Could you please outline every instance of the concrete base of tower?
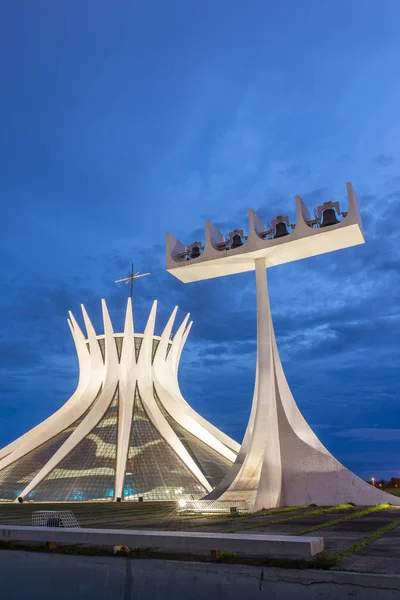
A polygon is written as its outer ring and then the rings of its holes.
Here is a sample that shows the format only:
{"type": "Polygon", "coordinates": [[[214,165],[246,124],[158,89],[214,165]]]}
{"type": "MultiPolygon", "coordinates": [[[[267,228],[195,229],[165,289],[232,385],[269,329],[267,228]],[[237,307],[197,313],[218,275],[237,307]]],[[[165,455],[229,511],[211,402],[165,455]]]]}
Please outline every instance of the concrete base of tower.
{"type": "Polygon", "coordinates": [[[219,485],[206,498],[224,501],[246,501],[253,511],[280,507],[316,505],[329,506],[351,503],[361,506],[378,505],[384,503],[400,506],[400,498],[386,493],[370,485],[345,468],[324,446],[312,430],[300,412],[287,382],[280,359],[277,347],[271,315],[267,288],[265,262],[256,259],[257,309],[257,369],[252,411],[241,449],[234,464],[219,485]]]}

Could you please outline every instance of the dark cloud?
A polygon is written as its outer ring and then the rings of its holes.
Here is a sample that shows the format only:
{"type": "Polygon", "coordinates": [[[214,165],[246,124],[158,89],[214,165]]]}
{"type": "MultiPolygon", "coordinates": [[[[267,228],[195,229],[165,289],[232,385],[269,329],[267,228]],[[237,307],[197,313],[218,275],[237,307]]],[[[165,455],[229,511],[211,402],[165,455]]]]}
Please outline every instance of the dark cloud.
{"type": "Polygon", "coordinates": [[[391,155],[387,154],[382,154],[375,156],[373,159],[374,162],[380,166],[386,167],[391,165],[395,162],[395,158],[391,155]]]}
{"type": "Polygon", "coordinates": [[[227,342],[224,340],[217,343],[211,343],[203,344],[198,353],[198,357],[205,357],[214,356],[223,358],[225,355],[228,360],[232,360],[232,356],[243,356],[247,354],[254,355],[256,348],[256,341],[253,334],[249,340],[243,339],[243,337],[236,337],[233,344],[231,340],[227,342]]]}
{"type": "Polygon", "coordinates": [[[344,438],[349,438],[369,441],[374,442],[400,442],[400,429],[396,429],[370,428],[362,428],[360,429],[350,429],[343,431],[336,431],[333,435],[344,438]]]}
{"type": "Polygon", "coordinates": [[[332,435],[346,429],[391,429],[399,420],[399,357],[400,255],[397,216],[400,196],[395,127],[399,101],[398,87],[387,80],[386,72],[396,72],[399,41],[395,17],[390,24],[383,11],[373,11],[371,26],[382,50],[371,57],[359,52],[360,40],[359,7],[332,18],[315,10],[303,24],[305,39],[314,39],[321,57],[311,70],[308,44],[290,48],[297,17],[282,20],[277,3],[247,3],[272,7],[267,20],[258,8],[239,12],[231,8],[209,11],[205,2],[199,4],[199,17],[183,23],[184,16],[166,11],[164,27],[158,27],[150,7],[138,20],[131,2],[123,14],[113,9],[112,24],[106,11],[96,11],[96,26],[89,29],[73,10],[65,12],[70,35],[55,37],[53,27],[43,28],[33,2],[27,18],[31,28],[20,28],[11,10],[11,26],[4,29],[6,47],[12,47],[3,68],[5,118],[2,129],[2,196],[0,340],[0,445],[54,412],[72,393],[77,377],[77,361],[66,319],[69,308],[81,324],[80,302],[84,303],[97,331],[103,331],[100,298],[106,298],[116,331],[122,329],[129,286],[113,283],[127,273],[133,259],[136,268],[152,275],[137,281],[134,290],[135,329],[142,331],[154,298],[159,300],[156,330],[161,332],[175,304],[180,305],[176,327],[188,311],[195,322],[182,356],[180,379],[184,394],[196,409],[240,440],[248,416],[254,384],[256,309],[253,273],[185,285],[165,271],[164,231],[170,231],[183,242],[204,241],[206,220],[211,220],[222,233],[247,227],[247,207],[254,206],[266,224],[280,213],[295,221],[294,195],[299,192],[310,211],[326,200],[340,200],[343,211],[347,203],[341,182],[355,178],[365,230],[366,245],[270,269],[268,276],[274,324],[287,377],[302,411],[310,422],[330,426],[320,429],[322,441],[349,465],[363,472],[380,466],[398,469],[398,440],[380,451],[381,443],[332,435]],[[333,43],[326,44],[326,30],[320,23],[329,21],[333,43]],[[157,34],[148,53],[150,29],[157,34]],[[39,26],[43,44],[36,44],[39,26]],[[44,56],[43,47],[56,49],[44,56]]]}
{"type": "Polygon", "coordinates": [[[310,171],[310,169],[308,165],[298,164],[294,163],[289,165],[280,171],[281,174],[288,177],[299,175],[305,176],[309,175],[310,171]]]}
{"type": "MultiPolygon", "coordinates": [[[[387,405],[393,406],[395,387],[400,384],[395,367],[399,354],[396,346],[400,327],[398,317],[400,286],[397,276],[400,262],[396,228],[390,218],[396,189],[381,198],[372,194],[360,197],[367,241],[366,245],[271,269],[268,273],[274,324],[287,376],[301,408],[311,422],[329,417],[337,425],[344,416],[337,409],[350,410],[349,427],[356,414],[361,419],[366,411],[373,415],[376,395],[387,405]],[[382,236],[378,226],[382,219],[390,225],[382,236]],[[367,375],[364,364],[370,364],[367,375]]],[[[162,243],[148,247],[132,246],[132,255],[139,269],[152,272],[149,277],[138,280],[134,291],[135,327],[142,331],[153,299],[159,298],[157,332],[162,330],[175,304],[180,306],[176,327],[187,312],[191,312],[194,324],[183,355],[180,376],[185,395],[195,408],[213,420],[214,407],[222,407],[215,414],[215,422],[238,439],[243,433],[251,401],[255,361],[256,305],[253,273],[184,285],[165,270],[165,249],[162,243]]],[[[73,346],[66,323],[67,310],[72,309],[81,324],[80,303],[84,303],[97,330],[102,331],[100,296],[106,297],[116,331],[122,329],[127,287],[113,282],[130,268],[130,262],[115,251],[94,261],[89,279],[75,275],[53,285],[43,280],[16,288],[12,281],[3,282],[3,314],[8,316],[3,331],[13,338],[13,344],[4,348],[3,371],[20,377],[29,373],[30,385],[43,398],[36,409],[43,414],[64,401],[72,391],[77,372],[73,346]],[[57,384],[50,388],[41,374],[44,368],[57,384]],[[68,356],[68,368],[62,358],[68,356]]],[[[10,405],[10,398],[25,389],[22,378],[11,382],[3,391],[2,406],[10,405]]],[[[310,208],[327,199],[326,189],[313,189],[303,196],[310,208]]],[[[270,193],[276,211],[281,212],[282,204],[293,202],[276,193],[270,193]]],[[[229,222],[216,222],[223,231],[235,227],[239,213],[229,222]]],[[[326,430],[321,436],[327,444],[334,444],[333,438],[341,438],[326,430]]],[[[189,232],[189,239],[199,237],[200,230],[189,232]]],[[[25,394],[25,401],[32,397],[32,392],[25,394]]]]}
{"type": "Polygon", "coordinates": [[[0,340],[0,372],[9,369],[19,369],[23,368],[27,369],[42,364],[43,360],[42,354],[39,348],[35,348],[34,344],[30,340],[0,340]]]}

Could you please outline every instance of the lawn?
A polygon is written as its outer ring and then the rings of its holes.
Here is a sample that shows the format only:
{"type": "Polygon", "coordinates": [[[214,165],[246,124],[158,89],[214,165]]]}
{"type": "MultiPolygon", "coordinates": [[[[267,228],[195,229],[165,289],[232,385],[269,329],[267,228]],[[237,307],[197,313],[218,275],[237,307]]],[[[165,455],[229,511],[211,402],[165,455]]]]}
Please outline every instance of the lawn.
{"type": "Polygon", "coordinates": [[[400,497],[400,488],[386,488],[383,490],[393,495],[398,496],[400,497]]]}

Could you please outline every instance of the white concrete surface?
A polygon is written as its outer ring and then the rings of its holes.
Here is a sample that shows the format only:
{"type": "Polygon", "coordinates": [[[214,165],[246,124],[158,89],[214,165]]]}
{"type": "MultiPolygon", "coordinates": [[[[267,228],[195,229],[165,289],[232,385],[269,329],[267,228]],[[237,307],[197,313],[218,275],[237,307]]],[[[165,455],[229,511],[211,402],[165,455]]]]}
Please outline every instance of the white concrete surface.
{"type": "Polygon", "coordinates": [[[255,511],[274,507],[305,505],[331,506],[351,502],[360,506],[377,505],[386,502],[396,506],[400,505],[400,499],[368,484],[351,472],[332,456],[312,430],[302,415],[291,392],[284,373],[277,348],[269,301],[264,260],[259,258],[256,262],[257,313],[257,374],[251,414],[245,435],[246,447],[239,453],[237,461],[217,487],[206,498],[224,501],[245,500],[255,511]]]}
{"type": "Polygon", "coordinates": [[[87,544],[95,546],[111,546],[124,545],[129,547],[142,546],[173,549],[185,552],[194,551],[232,551],[265,556],[299,558],[307,559],[313,557],[324,550],[323,538],[306,536],[289,536],[254,534],[233,534],[190,532],[176,532],[166,531],[77,528],[59,528],[8,526],[0,525],[0,540],[7,541],[25,541],[87,544]]]}
{"type": "Polygon", "coordinates": [[[312,228],[307,225],[309,214],[301,198],[296,198],[296,226],[290,234],[278,239],[264,239],[261,235],[267,228],[251,208],[249,215],[249,234],[245,243],[237,248],[220,251],[217,246],[224,238],[210,222],[206,223],[206,241],[204,251],[198,258],[187,260],[180,255],[184,249],[183,244],[167,233],[167,270],[181,281],[188,283],[247,271],[255,270],[257,299],[257,355],[254,394],[251,412],[242,447],[234,464],[223,479],[205,499],[227,501],[246,501],[253,511],[277,507],[316,504],[326,506],[352,502],[357,505],[374,505],[386,502],[400,506],[400,499],[379,490],[363,481],[337,461],[323,445],[311,429],[299,410],[287,382],[278,353],[271,313],[265,271],[270,267],[364,243],[363,232],[358,203],[352,184],[347,183],[348,214],[340,223],[324,228],[312,228]]]}
{"type": "Polygon", "coordinates": [[[242,246],[228,250],[218,250],[217,245],[224,237],[208,220],[206,224],[204,250],[198,258],[188,261],[179,256],[187,247],[168,232],[166,236],[166,258],[167,270],[176,277],[185,283],[255,270],[255,260],[264,258],[266,266],[270,267],[294,261],[364,243],[364,238],[357,197],[351,183],[347,183],[348,207],[348,215],[336,225],[324,228],[312,228],[307,225],[307,210],[300,196],[296,196],[296,227],[290,234],[284,237],[270,240],[261,238],[260,234],[268,229],[253,209],[249,209],[249,230],[247,239],[242,246]]]}

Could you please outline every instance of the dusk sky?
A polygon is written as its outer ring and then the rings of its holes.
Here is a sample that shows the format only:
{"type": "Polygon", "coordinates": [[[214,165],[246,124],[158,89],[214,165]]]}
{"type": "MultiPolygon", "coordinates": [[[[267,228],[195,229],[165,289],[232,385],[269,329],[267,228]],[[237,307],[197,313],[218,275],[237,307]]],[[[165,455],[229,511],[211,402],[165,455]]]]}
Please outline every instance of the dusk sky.
{"type": "Polygon", "coordinates": [[[298,406],[330,452],[362,478],[400,476],[400,77],[399,0],[249,0],[149,0],[145,1],[69,0],[11,0],[0,3],[1,88],[0,99],[1,296],[0,325],[0,446],[5,445],[57,410],[74,391],[78,374],[75,352],[66,319],[70,309],[82,325],[80,303],[84,303],[99,333],[102,329],[100,299],[106,298],[116,332],[122,328],[128,287],[113,281],[126,275],[132,260],[140,271],[151,271],[151,276],[138,280],[134,296],[135,328],[141,332],[154,298],[159,300],[158,334],[176,303],[181,319],[190,311],[194,324],[181,360],[180,381],[183,394],[196,410],[240,442],[247,422],[253,390],[255,363],[255,273],[184,285],[165,271],[165,233],[169,231],[186,244],[204,238],[204,223],[208,218],[223,232],[247,227],[247,210],[252,206],[267,223],[279,213],[295,219],[295,194],[300,194],[311,211],[325,200],[338,200],[346,211],[346,182],[351,180],[359,199],[367,244],[268,270],[272,312],[283,365],[298,406]]]}

